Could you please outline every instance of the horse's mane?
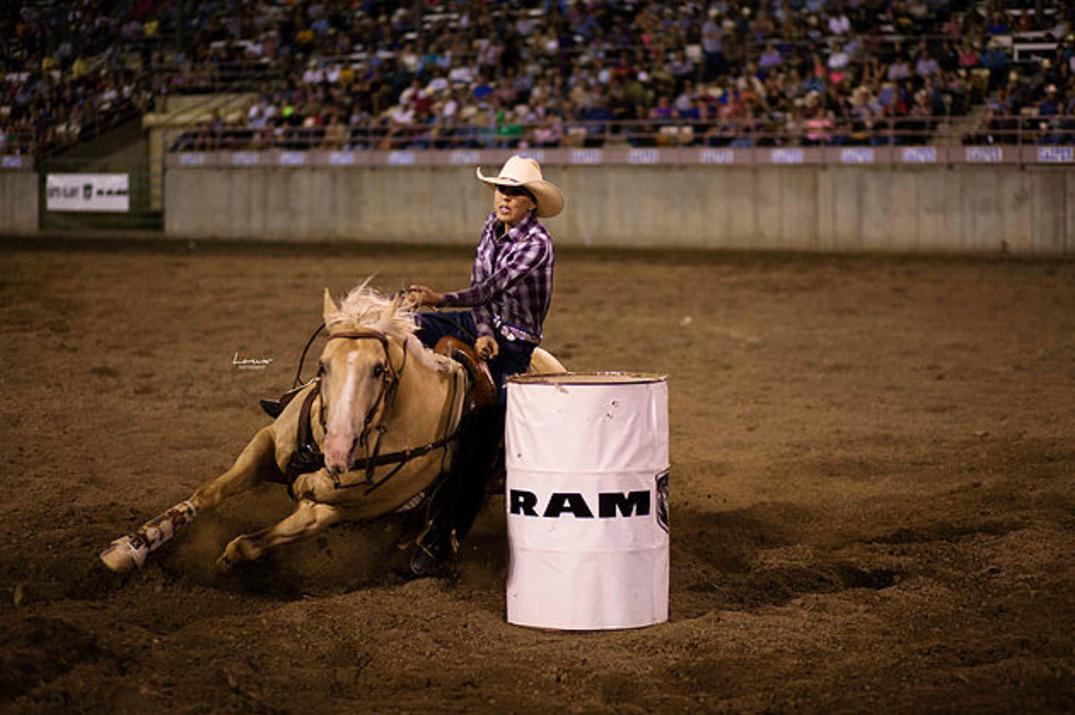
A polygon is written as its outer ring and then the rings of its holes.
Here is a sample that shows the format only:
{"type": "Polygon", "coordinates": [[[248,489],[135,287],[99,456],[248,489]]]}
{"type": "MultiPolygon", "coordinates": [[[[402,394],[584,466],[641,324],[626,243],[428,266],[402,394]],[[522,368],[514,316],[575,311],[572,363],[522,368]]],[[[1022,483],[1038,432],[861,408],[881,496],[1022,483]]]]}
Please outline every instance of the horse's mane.
{"type": "Polygon", "coordinates": [[[342,330],[346,331],[367,328],[379,330],[387,335],[404,340],[416,331],[416,310],[411,302],[390,298],[369,286],[371,277],[351,290],[339,304],[339,311],[332,315],[326,316],[326,326],[330,332],[342,330]]]}
{"type": "Polygon", "coordinates": [[[331,333],[341,331],[356,331],[366,328],[376,329],[388,336],[397,338],[408,344],[408,350],[427,368],[446,374],[452,369],[455,363],[449,359],[424,348],[414,334],[417,329],[417,312],[413,303],[400,297],[390,298],[369,286],[372,276],[350,291],[338,305],[339,309],[336,313],[325,316],[327,329],[331,333]]]}

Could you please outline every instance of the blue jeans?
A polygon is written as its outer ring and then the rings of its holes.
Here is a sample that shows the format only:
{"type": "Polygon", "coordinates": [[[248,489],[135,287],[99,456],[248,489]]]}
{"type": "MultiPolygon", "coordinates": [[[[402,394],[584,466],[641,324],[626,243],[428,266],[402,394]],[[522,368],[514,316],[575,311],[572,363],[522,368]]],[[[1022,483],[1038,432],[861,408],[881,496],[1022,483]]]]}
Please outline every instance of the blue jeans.
{"type": "MultiPolygon", "coordinates": [[[[429,312],[418,314],[419,328],[415,334],[424,345],[433,348],[442,336],[451,335],[473,346],[477,338],[477,330],[472,310],[459,311],[429,312]]],[[[499,334],[494,334],[499,349],[497,356],[487,362],[498,391],[498,403],[502,408],[506,403],[505,380],[512,375],[527,372],[535,344],[523,340],[510,340],[499,334]]]]}

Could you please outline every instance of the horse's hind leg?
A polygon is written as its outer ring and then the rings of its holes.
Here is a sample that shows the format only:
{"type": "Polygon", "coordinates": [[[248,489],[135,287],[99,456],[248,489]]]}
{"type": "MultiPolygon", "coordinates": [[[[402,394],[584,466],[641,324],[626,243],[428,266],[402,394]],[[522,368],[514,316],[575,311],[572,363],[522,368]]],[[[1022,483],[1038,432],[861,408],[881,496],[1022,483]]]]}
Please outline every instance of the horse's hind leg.
{"type": "Polygon", "coordinates": [[[239,536],[230,542],[217,562],[218,571],[226,571],[240,562],[257,559],[268,549],[312,537],[341,519],[343,512],[339,507],[302,499],[292,514],[273,526],[251,534],[239,536]]]}
{"type": "Polygon", "coordinates": [[[262,480],[278,472],[275,460],[275,441],[271,426],[259,431],[241,453],[231,468],[219,476],[204,483],[189,499],[179,503],[145,523],[134,533],[116,540],[100,554],[101,561],[113,571],[123,572],[142,566],[149,553],[173,538],[179,529],[190,523],[198,512],[216,507],[223,499],[250,488],[262,480]]]}

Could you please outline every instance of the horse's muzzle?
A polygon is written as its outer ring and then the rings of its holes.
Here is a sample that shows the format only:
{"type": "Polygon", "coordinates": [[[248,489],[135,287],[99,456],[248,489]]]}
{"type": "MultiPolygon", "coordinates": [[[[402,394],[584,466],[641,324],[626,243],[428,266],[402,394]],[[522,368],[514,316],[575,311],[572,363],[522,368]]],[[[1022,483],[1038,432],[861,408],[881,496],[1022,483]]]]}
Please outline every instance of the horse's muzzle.
{"type": "Polygon", "coordinates": [[[353,459],[353,454],[356,448],[358,440],[357,436],[350,436],[330,433],[324,439],[324,463],[329,474],[334,476],[350,470],[353,459]]]}

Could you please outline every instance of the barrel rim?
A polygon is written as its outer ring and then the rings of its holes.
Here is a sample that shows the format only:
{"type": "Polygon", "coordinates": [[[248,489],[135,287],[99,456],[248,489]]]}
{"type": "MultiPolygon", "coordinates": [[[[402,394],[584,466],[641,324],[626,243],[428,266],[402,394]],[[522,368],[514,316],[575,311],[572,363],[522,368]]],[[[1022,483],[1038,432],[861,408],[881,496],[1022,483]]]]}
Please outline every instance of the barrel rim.
{"type": "Polygon", "coordinates": [[[667,381],[668,375],[655,373],[636,371],[596,371],[580,372],[571,371],[567,372],[522,374],[513,375],[507,378],[508,383],[531,385],[574,386],[623,385],[632,384],[651,384],[667,381]],[[584,380],[579,378],[591,378],[584,380]]]}

